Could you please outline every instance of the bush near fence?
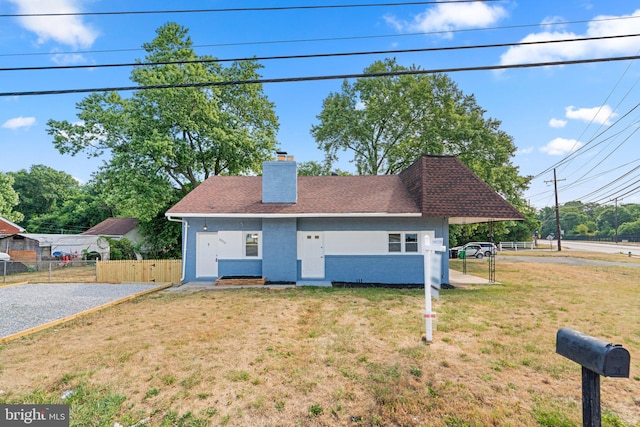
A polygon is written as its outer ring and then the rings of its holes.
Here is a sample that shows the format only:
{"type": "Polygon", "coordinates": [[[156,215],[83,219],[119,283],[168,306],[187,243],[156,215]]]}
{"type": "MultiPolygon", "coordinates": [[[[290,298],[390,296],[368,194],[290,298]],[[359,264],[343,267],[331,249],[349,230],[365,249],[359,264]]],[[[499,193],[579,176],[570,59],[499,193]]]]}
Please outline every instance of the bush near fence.
{"type": "Polygon", "coordinates": [[[117,261],[97,261],[96,268],[98,282],[118,283],[120,282],[139,283],[155,282],[158,283],[179,283],[182,275],[182,260],[119,260],[117,261]]]}

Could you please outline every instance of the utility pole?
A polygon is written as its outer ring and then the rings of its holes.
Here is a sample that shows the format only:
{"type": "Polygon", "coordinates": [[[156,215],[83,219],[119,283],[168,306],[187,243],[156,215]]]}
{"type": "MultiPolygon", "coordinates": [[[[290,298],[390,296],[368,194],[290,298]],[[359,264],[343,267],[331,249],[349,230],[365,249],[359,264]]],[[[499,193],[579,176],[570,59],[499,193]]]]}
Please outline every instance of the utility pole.
{"type": "MultiPolygon", "coordinates": [[[[615,242],[617,245],[618,239],[618,202],[619,198],[617,196],[616,198],[611,200],[611,201],[615,201],[615,242]]],[[[622,200],[621,197],[620,200],[622,200]]]]}
{"type": "MultiPolygon", "coordinates": [[[[557,250],[561,252],[561,232],[559,212],[558,192],[557,185],[556,168],[554,168],[554,179],[553,179],[555,195],[555,206],[556,220],[557,250]]],[[[552,181],[545,181],[546,184],[552,181]]]]}

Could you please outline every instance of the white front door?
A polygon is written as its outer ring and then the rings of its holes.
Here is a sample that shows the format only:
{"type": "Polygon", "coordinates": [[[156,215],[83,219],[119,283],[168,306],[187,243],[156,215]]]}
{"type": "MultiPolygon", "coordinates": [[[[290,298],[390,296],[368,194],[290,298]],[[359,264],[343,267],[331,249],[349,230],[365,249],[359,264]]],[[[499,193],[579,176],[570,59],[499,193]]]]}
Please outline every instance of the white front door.
{"type": "Polygon", "coordinates": [[[218,237],[217,233],[197,233],[196,242],[196,277],[217,277],[218,273],[218,249],[217,247],[218,237]]]}
{"type": "Polygon", "coordinates": [[[304,232],[302,238],[302,247],[301,272],[302,278],[324,278],[325,272],[324,254],[323,235],[321,232],[304,232]]]}

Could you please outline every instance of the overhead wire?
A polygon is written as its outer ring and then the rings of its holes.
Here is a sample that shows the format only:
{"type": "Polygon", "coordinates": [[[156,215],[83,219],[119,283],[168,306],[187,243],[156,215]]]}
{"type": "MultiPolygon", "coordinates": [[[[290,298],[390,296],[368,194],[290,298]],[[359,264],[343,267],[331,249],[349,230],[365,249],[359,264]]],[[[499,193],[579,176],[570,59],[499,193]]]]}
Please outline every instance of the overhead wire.
{"type": "Polygon", "coordinates": [[[13,71],[34,71],[80,69],[88,69],[122,67],[131,67],[202,63],[218,63],[248,61],[285,60],[298,59],[307,59],[333,57],[341,57],[371,55],[412,53],[449,51],[509,47],[579,42],[596,41],[633,37],[639,37],[640,33],[631,34],[577,38],[550,40],[473,45],[403,49],[368,51],[290,55],[282,55],[274,56],[227,58],[222,59],[218,58],[187,60],[148,62],[140,62],[82,65],[31,66],[27,67],[0,67],[0,72],[13,71]]]}
{"type": "Polygon", "coordinates": [[[13,17],[49,17],[72,16],[91,16],[136,15],[169,14],[212,13],[247,12],[259,12],[301,10],[336,9],[408,6],[443,4],[472,3],[476,3],[480,2],[485,3],[505,1],[506,0],[431,0],[427,1],[413,1],[409,2],[344,4],[328,5],[308,5],[278,6],[234,8],[200,9],[147,10],[133,11],[113,11],[91,12],[78,12],[24,13],[0,14],[0,18],[13,17]]]}
{"type": "MultiPolygon", "coordinates": [[[[396,34],[353,36],[321,38],[256,41],[206,44],[193,45],[192,48],[223,47],[275,44],[304,43],[337,41],[386,38],[409,37],[430,35],[451,34],[480,31],[488,31],[536,27],[540,27],[540,23],[528,24],[489,27],[457,29],[396,34]]],[[[121,52],[144,51],[144,48],[136,48],[107,49],[99,50],[86,50],[30,53],[0,53],[0,57],[33,56],[46,56],[78,54],[115,53],[121,52]]],[[[547,23],[544,24],[545,27],[552,26],[562,26],[592,22],[613,21],[631,19],[640,19],[640,16],[625,16],[621,17],[601,18],[590,20],[562,21],[547,23]]]]}
{"type": "Polygon", "coordinates": [[[622,61],[640,59],[639,55],[627,56],[583,59],[517,64],[445,68],[435,69],[415,69],[387,72],[322,75],[299,77],[269,78],[245,80],[201,82],[195,83],[151,85],[143,86],[131,86],[71,89],[6,92],[0,92],[0,97],[50,95],[73,94],[96,92],[129,91],[176,88],[217,87],[223,86],[278,83],[286,83],[331,80],[340,80],[358,78],[367,78],[391,76],[436,74],[445,73],[498,70],[541,67],[622,61]]]}

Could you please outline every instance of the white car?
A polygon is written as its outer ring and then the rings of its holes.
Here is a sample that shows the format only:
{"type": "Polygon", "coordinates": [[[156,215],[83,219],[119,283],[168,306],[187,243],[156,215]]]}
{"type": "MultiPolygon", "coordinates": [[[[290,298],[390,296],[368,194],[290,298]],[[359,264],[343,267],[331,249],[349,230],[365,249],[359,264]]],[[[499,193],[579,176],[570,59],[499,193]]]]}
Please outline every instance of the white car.
{"type": "Polygon", "coordinates": [[[10,259],[10,258],[9,254],[2,252],[0,252],[0,261],[9,261],[10,259]]]}

